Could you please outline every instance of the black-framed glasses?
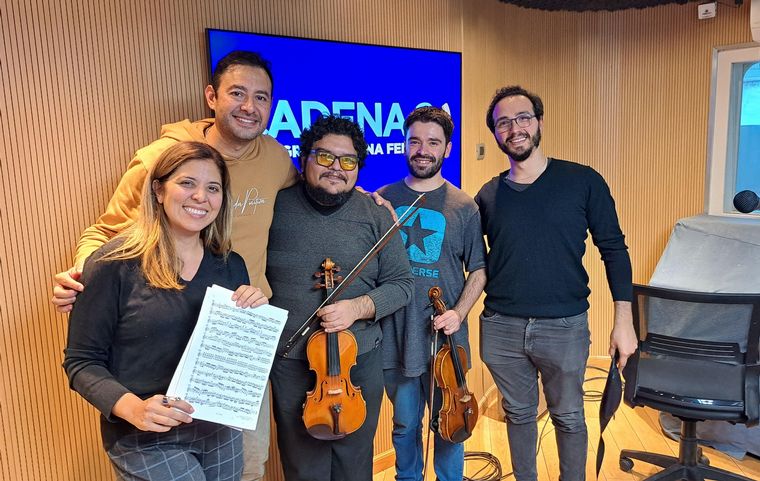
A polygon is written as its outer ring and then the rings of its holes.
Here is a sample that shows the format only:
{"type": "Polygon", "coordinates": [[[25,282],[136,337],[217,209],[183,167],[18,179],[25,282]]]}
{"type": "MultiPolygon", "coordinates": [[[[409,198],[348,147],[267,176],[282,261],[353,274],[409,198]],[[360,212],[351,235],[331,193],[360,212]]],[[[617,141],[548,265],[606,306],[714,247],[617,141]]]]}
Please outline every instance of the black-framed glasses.
{"type": "Polygon", "coordinates": [[[333,165],[337,159],[341,168],[343,171],[354,171],[358,165],[359,161],[358,157],[355,155],[344,155],[338,156],[328,151],[319,149],[314,149],[309,152],[314,155],[317,164],[329,168],[333,165]]]}
{"type": "Polygon", "coordinates": [[[536,115],[532,114],[520,114],[513,118],[503,117],[498,120],[495,125],[495,128],[497,131],[502,133],[511,129],[513,122],[520,128],[525,128],[529,126],[536,115]]]}

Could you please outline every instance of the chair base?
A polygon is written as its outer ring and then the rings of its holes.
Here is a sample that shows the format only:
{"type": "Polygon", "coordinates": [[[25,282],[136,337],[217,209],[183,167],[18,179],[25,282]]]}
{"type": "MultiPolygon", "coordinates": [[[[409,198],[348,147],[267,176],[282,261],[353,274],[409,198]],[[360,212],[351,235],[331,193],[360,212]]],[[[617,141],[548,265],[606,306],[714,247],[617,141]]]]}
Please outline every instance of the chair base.
{"type": "Polygon", "coordinates": [[[630,471],[633,467],[633,459],[640,460],[666,469],[645,479],[644,481],[676,481],[680,480],[695,481],[713,480],[720,481],[755,481],[750,478],[708,465],[709,461],[702,455],[696,438],[696,421],[682,420],[681,435],[679,446],[679,458],[653,453],[631,450],[620,450],[620,468],[624,471],[630,471]]]}

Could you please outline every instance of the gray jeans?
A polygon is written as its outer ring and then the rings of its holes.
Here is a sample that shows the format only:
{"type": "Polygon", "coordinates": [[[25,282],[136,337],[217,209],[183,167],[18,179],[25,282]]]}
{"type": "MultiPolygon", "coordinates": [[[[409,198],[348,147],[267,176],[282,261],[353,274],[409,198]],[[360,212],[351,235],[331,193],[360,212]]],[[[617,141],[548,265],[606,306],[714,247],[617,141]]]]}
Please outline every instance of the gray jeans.
{"type": "Polygon", "coordinates": [[[588,438],[583,406],[583,383],[590,342],[587,313],[565,318],[526,318],[507,316],[492,312],[486,309],[481,316],[481,355],[502,394],[513,470],[517,481],[537,481],[536,461],[538,389],[537,380],[540,372],[551,418],[554,425],[560,461],[560,480],[565,481],[584,481],[588,438]]]}

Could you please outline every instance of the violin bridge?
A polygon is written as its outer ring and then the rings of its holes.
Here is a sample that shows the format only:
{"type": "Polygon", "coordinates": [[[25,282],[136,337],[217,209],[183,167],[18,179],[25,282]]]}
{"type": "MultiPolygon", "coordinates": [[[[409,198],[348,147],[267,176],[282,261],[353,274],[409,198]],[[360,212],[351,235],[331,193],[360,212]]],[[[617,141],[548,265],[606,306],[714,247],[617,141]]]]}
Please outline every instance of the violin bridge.
{"type": "Polygon", "coordinates": [[[328,395],[339,395],[343,393],[343,390],[340,388],[336,389],[329,389],[327,392],[328,395]]]}
{"type": "Polygon", "coordinates": [[[472,398],[473,397],[469,394],[465,394],[461,399],[460,397],[460,402],[464,403],[469,402],[472,398]]]}

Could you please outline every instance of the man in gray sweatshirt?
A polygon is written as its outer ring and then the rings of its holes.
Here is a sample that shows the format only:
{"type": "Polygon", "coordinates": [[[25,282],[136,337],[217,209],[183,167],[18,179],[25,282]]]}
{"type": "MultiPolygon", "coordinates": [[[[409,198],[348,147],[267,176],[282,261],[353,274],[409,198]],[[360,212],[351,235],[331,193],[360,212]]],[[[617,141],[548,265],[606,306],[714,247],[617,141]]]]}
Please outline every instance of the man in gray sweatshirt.
{"type": "MultiPolygon", "coordinates": [[[[266,276],[273,290],[271,304],[289,310],[289,316],[280,341],[280,353],[287,341],[323,301],[324,291],[315,288],[315,273],[326,258],[330,258],[346,273],[354,267],[393,224],[389,211],[354,189],[367,153],[367,145],[357,124],[347,119],[331,116],[319,119],[301,135],[302,182],[278,193],[269,240],[266,276]]],[[[320,325],[327,332],[350,331],[356,339],[358,350],[356,364],[350,371],[351,383],[361,388],[366,405],[366,419],[359,429],[343,438],[329,441],[316,439],[307,432],[302,417],[306,392],[315,388],[315,374],[310,371],[305,352],[306,342],[300,342],[284,357],[276,356],[270,376],[279,447],[286,479],[290,481],[372,480],[373,443],[383,392],[383,381],[380,319],[389,315],[409,302],[414,282],[401,238],[395,235],[382,251],[372,259],[339,298],[319,311],[320,325]]]]}

